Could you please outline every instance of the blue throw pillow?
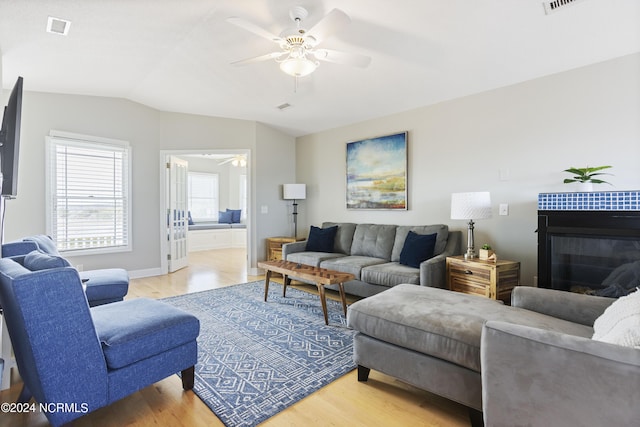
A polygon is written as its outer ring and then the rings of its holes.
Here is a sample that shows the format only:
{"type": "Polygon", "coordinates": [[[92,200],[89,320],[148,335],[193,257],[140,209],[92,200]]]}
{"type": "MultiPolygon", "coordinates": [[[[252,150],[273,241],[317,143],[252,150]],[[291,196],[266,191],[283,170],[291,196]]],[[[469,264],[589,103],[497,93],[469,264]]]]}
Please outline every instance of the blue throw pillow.
{"type": "Polygon", "coordinates": [[[226,223],[231,224],[232,222],[232,213],[227,211],[226,212],[220,211],[219,212],[218,223],[226,223]]]}
{"type": "Polygon", "coordinates": [[[35,250],[26,255],[24,259],[24,267],[31,271],[35,271],[70,266],[69,262],[65,259],[59,256],[47,254],[38,250],[35,250]]]}
{"type": "Polygon", "coordinates": [[[338,227],[336,226],[325,228],[320,228],[313,226],[311,226],[306,246],[306,251],[317,252],[326,252],[330,253],[333,252],[334,242],[338,227]]]}
{"type": "Polygon", "coordinates": [[[190,211],[188,211],[188,225],[194,225],[194,222],[191,215],[190,211]]]}
{"type": "Polygon", "coordinates": [[[241,219],[241,209],[236,210],[226,209],[227,212],[231,212],[232,214],[232,223],[240,223],[241,219]]]}
{"type": "Polygon", "coordinates": [[[409,231],[404,243],[404,245],[400,255],[399,263],[405,265],[416,268],[419,268],[421,262],[422,262],[433,257],[437,237],[437,233],[426,235],[422,235],[409,231]]]}

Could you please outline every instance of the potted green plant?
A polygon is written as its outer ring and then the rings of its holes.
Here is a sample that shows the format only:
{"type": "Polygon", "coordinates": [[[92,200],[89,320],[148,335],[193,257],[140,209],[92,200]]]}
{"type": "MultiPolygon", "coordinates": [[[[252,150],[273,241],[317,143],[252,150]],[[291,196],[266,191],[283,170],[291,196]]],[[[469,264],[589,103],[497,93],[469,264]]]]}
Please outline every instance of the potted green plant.
{"type": "Polygon", "coordinates": [[[602,170],[611,168],[612,166],[587,167],[583,168],[578,168],[572,167],[563,171],[574,175],[573,178],[567,178],[563,181],[565,184],[570,183],[579,183],[582,191],[593,191],[593,184],[607,184],[611,185],[610,183],[594,177],[604,175],[611,175],[613,174],[600,172],[602,170]]]}
{"type": "Polygon", "coordinates": [[[484,244],[479,250],[479,258],[483,260],[488,260],[494,253],[491,246],[488,244],[484,244]]]}

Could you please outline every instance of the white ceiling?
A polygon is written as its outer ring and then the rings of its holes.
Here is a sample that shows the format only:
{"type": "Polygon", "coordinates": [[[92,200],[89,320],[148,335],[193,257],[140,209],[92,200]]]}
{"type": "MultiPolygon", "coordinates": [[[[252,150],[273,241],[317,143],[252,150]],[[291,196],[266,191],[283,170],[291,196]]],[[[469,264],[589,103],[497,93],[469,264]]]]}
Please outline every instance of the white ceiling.
{"type": "Polygon", "coordinates": [[[583,0],[547,16],[540,0],[52,0],[0,0],[0,48],[2,55],[4,88],[10,88],[19,74],[25,78],[25,90],[128,98],[161,110],[260,121],[295,136],[299,136],[444,101],[611,59],[640,51],[640,0],[583,0]],[[304,26],[311,27],[335,7],[345,11],[353,20],[347,28],[323,41],[321,47],[371,56],[372,64],[365,69],[323,62],[312,75],[300,79],[296,93],[293,78],[284,74],[273,60],[239,67],[229,63],[277,50],[277,45],[225,21],[230,16],[239,16],[277,34],[292,24],[288,14],[291,6],[302,5],[310,11],[304,26]],[[48,15],[73,21],[67,37],[45,32],[48,15]],[[293,106],[281,112],[275,107],[286,102],[293,106]]]}

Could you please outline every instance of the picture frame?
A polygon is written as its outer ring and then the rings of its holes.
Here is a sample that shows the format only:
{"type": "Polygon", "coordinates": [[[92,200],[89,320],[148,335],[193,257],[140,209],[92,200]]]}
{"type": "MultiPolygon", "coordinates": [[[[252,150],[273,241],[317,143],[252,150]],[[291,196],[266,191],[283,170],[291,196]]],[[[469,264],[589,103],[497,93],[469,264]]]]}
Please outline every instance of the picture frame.
{"type": "Polygon", "coordinates": [[[407,210],[407,142],[408,131],[350,142],[346,143],[346,209],[393,210],[407,210]]]}

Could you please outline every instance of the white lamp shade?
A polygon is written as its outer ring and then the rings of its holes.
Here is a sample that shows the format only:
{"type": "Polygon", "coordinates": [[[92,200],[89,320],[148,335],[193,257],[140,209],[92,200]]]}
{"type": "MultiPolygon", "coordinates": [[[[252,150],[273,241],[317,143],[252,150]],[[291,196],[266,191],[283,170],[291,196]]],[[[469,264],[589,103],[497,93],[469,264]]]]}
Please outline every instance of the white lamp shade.
{"type": "Polygon", "coordinates": [[[283,199],[288,200],[302,200],[306,198],[306,184],[283,184],[283,199]]]}
{"type": "Polygon", "coordinates": [[[486,219],[492,217],[490,194],[489,192],[466,192],[464,193],[453,193],[451,199],[451,219],[466,220],[486,219]]]}

